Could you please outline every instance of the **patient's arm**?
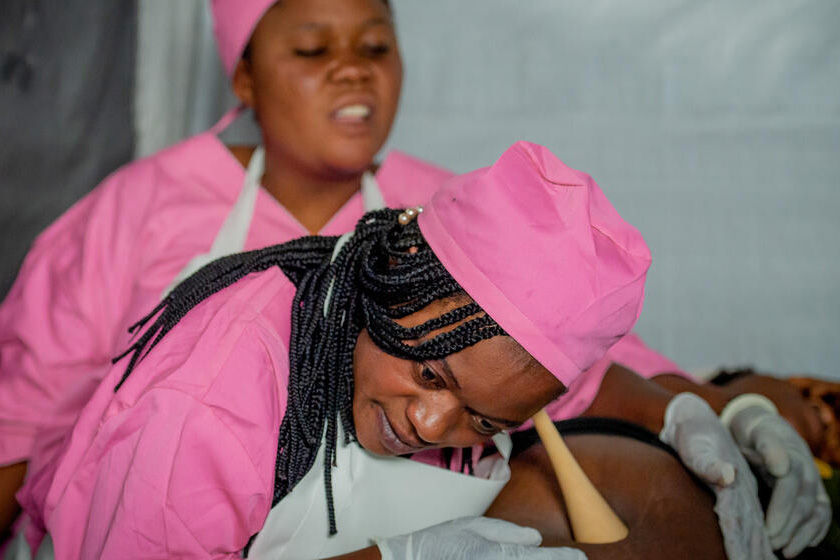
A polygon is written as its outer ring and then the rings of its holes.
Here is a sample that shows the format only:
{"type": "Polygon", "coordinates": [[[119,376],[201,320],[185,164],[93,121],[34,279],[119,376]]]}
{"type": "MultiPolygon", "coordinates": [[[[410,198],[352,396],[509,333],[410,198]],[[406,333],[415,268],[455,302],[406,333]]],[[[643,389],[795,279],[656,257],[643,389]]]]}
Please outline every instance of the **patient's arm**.
{"type": "Polygon", "coordinates": [[[617,543],[601,545],[582,545],[573,543],[566,513],[557,482],[543,446],[535,445],[511,461],[512,479],[488,510],[486,515],[537,528],[543,534],[545,546],[572,545],[585,551],[591,560],[618,558],[672,559],[676,558],[709,559],[724,559],[725,555],[716,517],[713,511],[714,497],[696,483],[678,461],[665,451],[626,437],[589,434],[563,436],[566,442],[585,472],[629,528],[629,537],[617,543]]]}
{"type": "Polygon", "coordinates": [[[827,441],[827,428],[831,427],[831,415],[821,415],[820,409],[802,396],[800,389],[786,381],[763,375],[748,375],[740,377],[722,386],[706,383],[697,383],[677,374],[661,374],[646,380],[621,365],[613,364],[606,372],[596,397],[583,415],[588,416],[621,418],[640,424],[655,432],[661,431],[664,411],[672,397],[681,392],[692,392],[705,399],[718,414],[729,401],[740,394],[753,392],[767,396],[775,403],[781,415],[790,422],[815,452],[822,450],[827,441]]]}

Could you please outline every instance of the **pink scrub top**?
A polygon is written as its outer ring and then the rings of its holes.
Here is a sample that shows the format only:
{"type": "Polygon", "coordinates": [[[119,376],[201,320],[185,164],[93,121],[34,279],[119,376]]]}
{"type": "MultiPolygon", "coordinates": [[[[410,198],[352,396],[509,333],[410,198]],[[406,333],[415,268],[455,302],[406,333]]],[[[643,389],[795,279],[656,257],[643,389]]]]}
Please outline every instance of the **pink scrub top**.
{"type": "MultiPolygon", "coordinates": [[[[208,132],[121,168],[71,208],[36,239],[9,294],[0,309],[0,466],[30,459],[30,469],[40,468],[40,456],[47,454],[67,432],[108,369],[111,358],[127,346],[127,327],[157,304],[164,290],[192,257],[207,252],[222,223],[237,198],[246,172],[217,137],[208,132]]],[[[385,203],[393,208],[422,204],[450,173],[404,154],[392,151],[384,160],[376,175],[385,203]]],[[[283,242],[309,234],[270,194],[260,189],[245,249],[251,250],[283,242]]],[[[352,229],[363,214],[362,196],[357,192],[319,233],[336,236],[352,229]]]]}
{"type": "MultiPolygon", "coordinates": [[[[120,557],[120,551],[135,550],[140,557],[165,556],[237,557],[247,540],[261,528],[271,505],[278,428],[285,410],[289,308],[294,289],[279,270],[252,276],[204,303],[181,322],[179,337],[166,337],[117,394],[112,391],[126,364],[110,365],[110,358],[128,345],[127,326],[155,305],[166,287],[191,258],[207,251],[240,190],[245,170],[214,135],[205,133],[117,171],[38,237],[0,313],[0,465],[29,458],[31,476],[19,497],[33,520],[30,537],[46,526],[62,558],[120,557]]],[[[680,370],[631,334],[569,388],[569,393],[551,407],[556,420],[581,414],[592,401],[608,366],[615,360],[647,376],[680,370]]],[[[391,152],[376,174],[386,204],[394,208],[422,204],[450,173],[400,153],[391,152]]],[[[265,191],[260,191],[245,249],[256,249],[308,234],[305,229],[265,191]]],[[[354,195],[320,233],[333,236],[351,230],[364,211],[360,194],[354,195]]]]}
{"type": "Polygon", "coordinates": [[[60,461],[54,469],[42,469],[29,478],[19,496],[33,523],[26,528],[30,543],[38,542],[40,526],[48,528],[58,559],[119,558],[238,558],[250,537],[261,530],[271,507],[279,429],[286,408],[289,370],[288,353],[291,326],[290,311],[296,288],[276,267],[262,273],[253,274],[197,305],[139,364],[116,394],[113,389],[125,370],[124,361],[113,366],[83,410],[63,448],[60,461]]]}

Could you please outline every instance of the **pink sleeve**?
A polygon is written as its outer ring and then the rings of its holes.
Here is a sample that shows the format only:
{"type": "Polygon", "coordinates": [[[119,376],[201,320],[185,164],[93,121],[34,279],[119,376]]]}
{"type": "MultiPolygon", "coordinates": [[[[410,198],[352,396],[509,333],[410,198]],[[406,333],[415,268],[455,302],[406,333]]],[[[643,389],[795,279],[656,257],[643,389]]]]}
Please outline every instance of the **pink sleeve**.
{"type": "Polygon", "coordinates": [[[639,336],[631,332],[620,340],[608,350],[607,354],[570,384],[568,392],[546,407],[553,420],[562,420],[581,415],[594,401],[606,372],[612,364],[617,363],[645,378],[649,378],[666,373],[679,375],[691,379],[691,377],[672,361],[648,347],[639,336]]]}
{"type": "MultiPolygon", "coordinates": [[[[89,415],[89,408],[83,413],[49,493],[45,522],[57,552],[56,558],[238,558],[249,538],[260,530],[271,506],[278,433],[282,412],[275,354],[266,344],[284,351],[259,330],[248,327],[232,340],[233,329],[217,337],[212,325],[186,356],[178,355],[186,340],[175,331],[149,354],[100,414],[89,415]],[[217,351],[226,347],[231,350],[219,363],[217,351]],[[142,388],[150,377],[155,380],[150,388],[142,388]]],[[[92,403],[105,396],[100,389],[92,403]]]]}
{"type": "Polygon", "coordinates": [[[149,194],[136,175],[123,170],[113,176],[76,204],[36,239],[9,294],[0,307],[0,458],[0,465],[28,459],[35,433],[57,425],[70,426],[109,364],[119,313],[130,294],[126,293],[131,275],[136,226],[140,221],[149,194]]]}

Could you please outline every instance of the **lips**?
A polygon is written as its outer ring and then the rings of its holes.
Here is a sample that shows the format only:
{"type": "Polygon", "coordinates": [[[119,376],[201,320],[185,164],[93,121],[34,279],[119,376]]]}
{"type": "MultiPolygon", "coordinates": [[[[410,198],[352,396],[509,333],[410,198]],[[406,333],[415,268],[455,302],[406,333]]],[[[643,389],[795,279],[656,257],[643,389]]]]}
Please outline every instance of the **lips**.
{"type": "Polygon", "coordinates": [[[372,107],[362,104],[351,104],[343,107],[335,111],[333,115],[333,118],[340,121],[349,121],[354,122],[362,121],[369,117],[372,113],[372,107]]]}
{"type": "Polygon", "coordinates": [[[394,455],[403,455],[420,451],[422,446],[414,446],[407,442],[398,435],[389,421],[382,407],[377,407],[377,421],[380,440],[383,446],[386,450],[394,455]]]}
{"type": "Polygon", "coordinates": [[[330,119],[339,124],[352,126],[357,125],[366,125],[371,119],[375,112],[375,106],[374,97],[367,95],[354,94],[340,98],[330,113],[330,119]]]}

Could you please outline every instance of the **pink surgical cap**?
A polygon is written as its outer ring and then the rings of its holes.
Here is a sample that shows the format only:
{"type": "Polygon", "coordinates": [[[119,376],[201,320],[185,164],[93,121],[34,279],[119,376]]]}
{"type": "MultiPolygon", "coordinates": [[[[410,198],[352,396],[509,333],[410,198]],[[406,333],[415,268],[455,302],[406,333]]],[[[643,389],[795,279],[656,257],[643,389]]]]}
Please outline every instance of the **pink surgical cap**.
{"type": "Polygon", "coordinates": [[[229,76],[231,76],[257,24],[265,13],[277,0],[212,0],[212,10],[217,47],[224,67],[229,76]]]}
{"type": "Polygon", "coordinates": [[[630,331],[641,311],[646,273],[652,259],[640,233],[620,217],[596,183],[587,175],[569,168],[544,147],[520,141],[507,150],[493,166],[450,179],[436,193],[419,218],[420,229],[437,257],[468,294],[511,336],[566,386],[604,354],[613,343],[630,331]]]}

